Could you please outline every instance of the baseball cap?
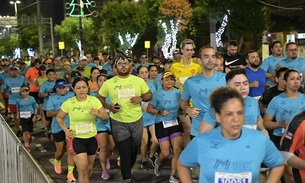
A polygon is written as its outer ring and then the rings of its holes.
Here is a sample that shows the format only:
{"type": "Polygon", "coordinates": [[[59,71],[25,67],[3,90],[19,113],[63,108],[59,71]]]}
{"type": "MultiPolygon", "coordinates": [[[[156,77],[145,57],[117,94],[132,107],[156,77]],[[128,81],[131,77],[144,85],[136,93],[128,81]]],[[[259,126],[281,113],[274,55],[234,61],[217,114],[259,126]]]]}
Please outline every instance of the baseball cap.
{"type": "Polygon", "coordinates": [[[26,90],[30,90],[30,89],[27,85],[23,85],[20,87],[20,91],[26,90]]]}
{"type": "Polygon", "coordinates": [[[172,63],[174,62],[170,59],[165,59],[163,63],[164,65],[167,64],[172,63]]]}
{"type": "Polygon", "coordinates": [[[63,66],[64,65],[70,65],[70,63],[71,62],[68,61],[64,62],[63,66]]]}
{"type": "Polygon", "coordinates": [[[19,68],[14,66],[9,68],[11,70],[19,70],[19,68]]]}
{"type": "Polygon", "coordinates": [[[127,57],[120,56],[118,58],[117,56],[114,60],[114,63],[117,65],[119,61],[126,61],[130,62],[130,59],[125,58],[127,57]]]}
{"type": "Polygon", "coordinates": [[[179,54],[180,52],[180,48],[179,50],[178,48],[174,50],[173,53],[174,54],[179,54]]]}
{"type": "Polygon", "coordinates": [[[146,59],[147,57],[147,55],[146,54],[142,54],[140,58],[142,59],[146,59]]]}
{"type": "Polygon", "coordinates": [[[81,77],[81,73],[78,71],[72,71],[70,75],[71,75],[71,77],[75,79],[76,78],[81,77]]]}
{"type": "Polygon", "coordinates": [[[175,77],[173,73],[168,71],[166,72],[164,72],[161,77],[161,80],[164,80],[162,79],[172,76],[175,80],[175,77]]]}
{"type": "Polygon", "coordinates": [[[66,87],[67,86],[67,82],[65,81],[56,81],[55,86],[57,88],[62,87],[66,87]]]}
{"type": "Polygon", "coordinates": [[[85,56],[80,56],[79,58],[80,62],[82,60],[87,60],[87,57],[85,56]]]}

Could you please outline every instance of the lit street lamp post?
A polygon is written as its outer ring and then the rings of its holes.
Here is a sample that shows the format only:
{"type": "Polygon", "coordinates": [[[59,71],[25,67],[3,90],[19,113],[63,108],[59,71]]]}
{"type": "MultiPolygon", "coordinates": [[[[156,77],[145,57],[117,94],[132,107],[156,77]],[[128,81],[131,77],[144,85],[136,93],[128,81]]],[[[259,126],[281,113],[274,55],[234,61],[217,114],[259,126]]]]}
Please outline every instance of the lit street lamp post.
{"type": "Polygon", "coordinates": [[[10,4],[14,4],[15,12],[15,13],[16,18],[18,13],[17,6],[17,5],[21,3],[21,1],[17,0],[15,1],[10,1],[10,4]]]}

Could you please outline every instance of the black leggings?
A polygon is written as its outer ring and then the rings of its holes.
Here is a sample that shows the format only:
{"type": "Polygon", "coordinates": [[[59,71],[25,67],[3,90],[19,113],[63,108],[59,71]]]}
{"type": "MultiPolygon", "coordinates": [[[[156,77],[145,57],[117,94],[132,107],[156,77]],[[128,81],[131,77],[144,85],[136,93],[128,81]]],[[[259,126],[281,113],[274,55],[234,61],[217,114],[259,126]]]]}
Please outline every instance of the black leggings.
{"type": "Polygon", "coordinates": [[[121,168],[121,172],[123,179],[123,180],[130,179],[131,179],[131,170],[133,167],[136,161],[139,145],[133,145],[131,136],[128,138],[120,142],[116,142],[116,146],[118,150],[120,156],[121,168]]]}

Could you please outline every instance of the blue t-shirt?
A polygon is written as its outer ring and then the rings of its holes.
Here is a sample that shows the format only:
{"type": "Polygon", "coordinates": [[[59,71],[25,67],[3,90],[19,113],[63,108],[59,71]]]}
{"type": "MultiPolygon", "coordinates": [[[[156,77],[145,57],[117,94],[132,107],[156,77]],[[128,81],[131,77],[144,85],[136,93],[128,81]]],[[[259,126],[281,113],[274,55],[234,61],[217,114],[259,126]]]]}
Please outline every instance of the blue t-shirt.
{"type": "MultiPolygon", "coordinates": [[[[244,121],[245,128],[248,125],[256,125],[258,120],[260,116],[260,112],[259,107],[257,100],[254,99],[248,96],[244,99],[244,121]]],[[[216,127],[218,123],[217,122],[214,110],[212,109],[214,108],[209,108],[205,115],[204,114],[203,120],[207,123],[211,125],[216,127]]]]}
{"type": "Polygon", "coordinates": [[[254,97],[261,96],[263,93],[265,89],[266,78],[265,76],[266,72],[263,69],[259,68],[258,67],[258,71],[254,71],[246,67],[245,69],[249,83],[253,82],[254,81],[258,81],[259,84],[257,88],[255,87],[250,87],[249,96],[254,97]]]}
{"type": "Polygon", "coordinates": [[[223,137],[221,133],[221,126],[211,131],[200,134],[192,140],[182,152],[179,157],[182,164],[187,167],[193,167],[200,166],[199,183],[210,183],[215,182],[219,183],[234,182],[246,182],[259,183],[260,168],[262,162],[268,167],[273,168],[279,166],[283,163],[283,159],[280,153],[272,142],[262,132],[245,128],[242,129],[241,135],[238,139],[230,140],[223,137]],[[239,178],[229,178],[229,174],[236,174],[239,178]],[[244,178],[240,178],[242,173],[244,174],[244,178]],[[217,175],[221,175],[224,177],[217,177],[217,175]]]}
{"type": "MultiPolygon", "coordinates": [[[[41,86],[39,90],[40,95],[41,94],[44,93],[53,92],[53,91],[55,85],[55,81],[53,82],[45,81],[41,86]]],[[[49,96],[48,96],[44,97],[43,111],[44,110],[46,110],[46,106],[49,98],[49,96]]]]}
{"type": "MultiPolygon", "coordinates": [[[[107,111],[108,116],[107,120],[104,120],[104,121],[97,117],[96,120],[96,124],[97,130],[98,132],[105,131],[111,131],[110,122],[109,113],[109,109],[107,109],[105,108],[106,113],[107,111]]],[[[95,96],[96,98],[98,94],[98,90],[93,92],[90,91],[89,94],[91,96],[95,96]]],[[[106,97],[106,103],[111,104],[110,98],[108,97],[106,97]]]]}
{"type": "MultiPolygon", "coordinates": [[[[29,95],[27,99],[22,99],[22,98],[16,102],[16,106],[19,113],[20,115],[20,112],[30,112],[32,116],[33,115],[35,111],[35,109],[38,109],[39,108],[38,104],[34,98],[35,97],[30,96],[29,95]]],[[[22,116],[21,117],[22,119],[22,116]]]]}
{"type": "MultiPolygon", "coordinates": [[[[144,127],[150,126],[154,124],[155,124],[155,118],[156,116],[151,114],[147,112],[142,110],[143,114],[143,117],[144,127]]],[[[151,92],[154,93],[157,91],[157,85],[155,81],[149,79],[148,82],[148,86],[151,92]]],[[[149,102],[141,102],[141,106],[147,106],[149,102]]]]}
{"type": "Polygon", "coordinates": [[[171,121],[177,119],[178,115],[178,111],[180,107],[179,101],[180,99],[180,92],[178,89],[174,88],[170,91],[166,91],[162,88],[159,88],[153,95],[153,97],[151,101],[148,103],[154,106],[156,110],[161,110],[159,111],[168,110],[169,112],[170,113],[166,116],[156,115],[155,123],[159,123],[163,121],[171,121]]]}
{"type": "MultiPolygon", "coordinates": [[[[135,69],[136,69],[140,66],[142,65],[139,63],[135,65],[135,69]]],[[[146,63],[145,66],[148,67],[152,64],[149,63],[146,63]]]]}
{"type": "Polygon", "coordinates": [[[78,62],[71,61],[70,66],[71,69],[73,69],[77,67],[79,65],[78,62]]]}
{"type": "Polygon", "coordinates": [[[8,100],[9,104],[15,105],[17,101],[17,100],[21,99],[20,91],[20,87],[23,85],[26,85],[26,82],[23,76],[17,75],[16,78],[9,76],[4,79],[3,91],[4,90],[8,91],[8,100]]]}
{"type": "Polygon", "coordinates": [[[204,77],[201,73],[193,77],[188,78],[185,82],[183,87],[182,96],[181,96],[184,100],[188,101],[188,100],[192,99],[193,106],[196,108],[201,108],[201,110],[197,118],[192,118],[191,133],[191,135],[196,136],[197,136],[200,124],[206,112],[210,107],[209,97],[213,90],[217,88],[222,86],[226,86],[225,75],[225,73],[216,72],[215,71],[213,76],[208,78],[204,77]]]}
{"type": "MultiPolygon", "coordinates": [[[[290,121],[293,117],[301,111],[305,109],[305,95],[301,93],[299,93],[298,97],[294,99],[288,98],[286,94],[282,93],[272,99],[267,108],[266,113],[275,116],[276,123],[277,122],[281,122],[285,120],[286,120],[290,121]]],[[[274,129],[273,134],[276,136],[282,136],[282,128],[276,128],[278,129],[274,129]]]]}
{"type": "Polygon", "coordinates": [[[281,65],[290,69],[293,69],[297,71],[302,75],[301,80],[302,81],[301,84],[303,85],[304,83],[303,78],[303,74],[305,74],[305,59],[304,59],[300,57],[295,58],[297,59],[291,60],[287,58],[282,59],[279,63],[279,65],[281,65]]]}
{"type": "MultiPolygon", "coordinates": [[[[277,58],[272,55],[271,55],[268,57],[262,62],[261,67],[264,70],[268,73],[271,74],[275,72],[276,65],[278,65],[278,64],[283,58],[284,57],[277,58]]],[[[274,86],[276,84],[272,82],[270,78],[267,78],[266,81],[270,86],[274,86]]]]}
{"type": "Polygon", "coordinates": [[[113,76],[113,74],[111,64],[109,64],[108,62],[103,65],[103,69],[107,71],[108,76],[113,76]]]}
{"type": "MultiPolygon", "coordinates": [[[[50,96],[46,104],[46,111],[55,111],[59,110],[63,102],[64,102],[68,99],[74,96],[74,93],[70,92],[67,92],[67,94],[63,96],[62,96],[57,93],[53,94],[55,95],[50,96]]],[[[58,124],[56,117],[52,117],[52,122],[51,127],[53,135],[54,134],[59,132],[63,130],[61,128],[58,124]]],[[[67,114],[64,119],[66,127],[69,128],[70,126],[69,116],[67,114]]]]}
{"type": "Polygon", "coordinates": [[[90,63],[86,65],[91,68],[93,67],[97,67],[95,63],[90,63]]]}

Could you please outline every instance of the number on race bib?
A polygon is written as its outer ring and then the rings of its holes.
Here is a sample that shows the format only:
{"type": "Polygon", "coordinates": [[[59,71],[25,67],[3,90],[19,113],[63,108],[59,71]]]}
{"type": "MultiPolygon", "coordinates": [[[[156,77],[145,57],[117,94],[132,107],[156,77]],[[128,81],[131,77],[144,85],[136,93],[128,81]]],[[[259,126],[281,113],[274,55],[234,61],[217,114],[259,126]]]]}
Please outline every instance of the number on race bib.
{"type": "Polygon", "coordinates": [[[164,129],[165,128],[167,128],[179,125],[178,121],[176,118],[175,120],[167,121],[162,121],[164,129]]]}
{"type": "Polygon", "coordinates": [[[93,124],[91,121],[90,123],[82,124],[77,124],[75,125],[76,133],[77,134],[84,134],[93,132],[93,124]]]}
{"type": "Polygon", "coordinates": [[[20,114],[20,118],[30,118],[31,116],[31,112],[29,111],[21,111],[20,114]]]}
{"type": "Polygon", "coordinates": [[[118,98],[120,99],[124,99],[128,98],[135,97],[135,89],[133,88],[128,88],[124,89],[118,90],[118,98]]]}
{"type": "Polygon", "coordinates": [[[20,91],[20,87],[12,87],[11,89],[12,93],[19,93],[20,91]]]}
{"type": "Polygon", "coordinates": [[[251,183],[252,181],[252,172],[238,173],[232,173],[216,172],[215,175],[214,183],[251,183]]]}

